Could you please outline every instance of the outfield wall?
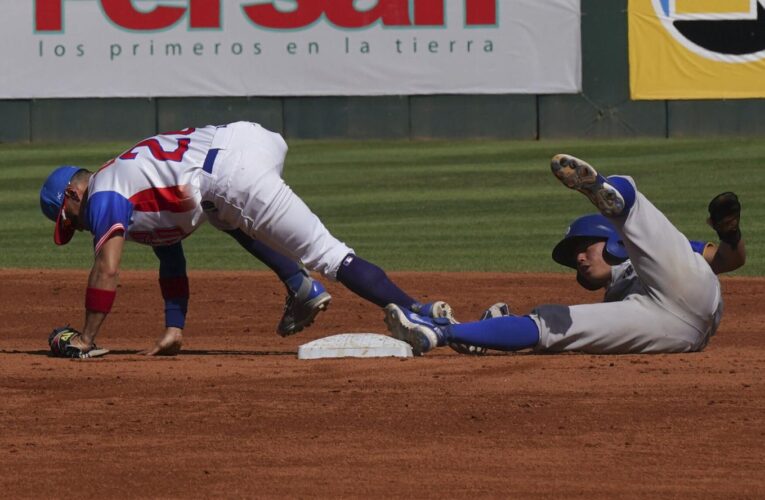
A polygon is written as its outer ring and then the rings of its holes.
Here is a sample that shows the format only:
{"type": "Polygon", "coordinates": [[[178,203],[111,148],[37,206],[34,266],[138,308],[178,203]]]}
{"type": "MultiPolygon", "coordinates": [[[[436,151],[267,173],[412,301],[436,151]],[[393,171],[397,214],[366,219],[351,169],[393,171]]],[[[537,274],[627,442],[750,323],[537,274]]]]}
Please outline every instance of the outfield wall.
{"type": "Polygon", "coordinates": [[[191,125],[246,120],[256,121],[293,139],[349,138],[354,139],[491,138],[523,140],[565,138],[601,138],[765,135],[765,99],[714,100],[662,100],[634,101],[630,99],[627,24],[627,0],[582,0],[582,93],[541,95],[432,95],[390,96],[163,98],[146,99],[136,98],[0,100],[0,142],[44,142],[110,140],[129,140],[191,125]]]}

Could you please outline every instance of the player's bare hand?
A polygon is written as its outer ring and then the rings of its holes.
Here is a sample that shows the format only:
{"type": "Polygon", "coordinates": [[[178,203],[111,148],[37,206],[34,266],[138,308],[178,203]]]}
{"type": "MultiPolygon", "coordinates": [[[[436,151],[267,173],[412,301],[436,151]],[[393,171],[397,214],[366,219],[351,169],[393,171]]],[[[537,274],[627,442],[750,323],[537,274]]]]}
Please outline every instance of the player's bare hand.
{"type": "Polygon", "coordinates": [[[164,334],[156,343],[156,344],[151,348],[140,353],[147,356],[174,356],[180,352],[182,345],[182,329],[172,327],[168,327],[164,334]]]}

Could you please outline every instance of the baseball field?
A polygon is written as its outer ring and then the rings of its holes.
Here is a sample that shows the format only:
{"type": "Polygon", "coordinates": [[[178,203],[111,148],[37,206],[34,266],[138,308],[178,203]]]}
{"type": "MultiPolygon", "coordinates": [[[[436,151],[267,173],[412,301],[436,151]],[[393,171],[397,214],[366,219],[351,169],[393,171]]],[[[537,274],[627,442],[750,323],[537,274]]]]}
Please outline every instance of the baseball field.
{"type": "Polygon", "coordinates": [[[357,359],[302,361],[295,358],[298,345],[339,332],[385,332],[381,311],[334,283],[325,283],[335,300],[310,329],[284,340],[274,333],[284,300],[283,285],[231,239],[206,226],[185,242],[192,295],[183,351],[176,357],[146,358],[138,354],[160,335],[163,321],[155,258],[149,247],[127,245],[116,303],[97,340],[113,352],[103,358],[79,362],[48,357],[46,337],[54,326],[82,326],[84,293],[92,252],[89,234],[78,234],[71,244],[57,249],[52,242],[53,225],[39,213],[39,185],[53,167],[66,162],[94,169],[130,144],[62,145],[0,145],[0,303],[4,327],[0,340],[0,486],[8,498],[368,497],[761,498],[765,489],[765,275],[764,142],[755,139],[606,141],[298,142],[291,145],[284,178],[338,237],[385,270],[409,293],[423,300],[447,300],[461,320],[476,319],[484,308],[501,299],[522,315],[539,303],[599,302],[603,295],[582,290],[571,275],[549,258],[571,219],[593,210],[584,198],[561,187],[548,170],[550,156],[563,151],[587,159],[605,174],[631,174],[640,188],[690,239],[716,240],[706,223],[708,201],[721,191],[736,191],[742,203],[742,228],[748,251],[747,266],[721,279],[725,303],[723,323],[704,353],[618,356],[506,354],[466,357],[444,348],[415,359],[357,359]]]}

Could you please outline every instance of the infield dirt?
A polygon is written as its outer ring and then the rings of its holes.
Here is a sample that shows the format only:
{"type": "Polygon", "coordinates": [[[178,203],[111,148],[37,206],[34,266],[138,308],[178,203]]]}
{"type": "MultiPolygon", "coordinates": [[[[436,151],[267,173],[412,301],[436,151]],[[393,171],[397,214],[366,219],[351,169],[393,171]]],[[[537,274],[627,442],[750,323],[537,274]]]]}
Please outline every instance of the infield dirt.
{"type": "MultiPolygon", "coordinates": [[[[334,302],[309,330],[285,340],[274,334],[285,295],[275,276],[264,272],[190,272],[192,299],[182,353],[176,357],[148,358],[137,355],[160,335],[163,323],[162,304],[154,272],[123,272],[114,310],[101,331],[98,344],[113,350],[106,358],[83,361],[48,358],[46,337],[54,326],[81,326],[86,271],[0,270],[3,332],[0,339],[0,483],[4,497],[119,498],[138,497],[541,497],[630,498],[639,497],[762,498],[765,487],[765,280],[759,278],[722,278],[726,309],[721,327],[705,352],[683,355],[633,355],[621,356],[502,354],[467,358],[445,348],[416,359],[296,360],[298,345],[340,332],[385,332],[382,311],[333,283],[327,284],[334,302]]],[[[461,320],[475,318],[490,304],[503,299],[522,314],[538,303],[598,302],[600,294],[582,291],[569,275],[458,273],[390,273],[394,280],[422,300],[448,300],[461,320]]]]}

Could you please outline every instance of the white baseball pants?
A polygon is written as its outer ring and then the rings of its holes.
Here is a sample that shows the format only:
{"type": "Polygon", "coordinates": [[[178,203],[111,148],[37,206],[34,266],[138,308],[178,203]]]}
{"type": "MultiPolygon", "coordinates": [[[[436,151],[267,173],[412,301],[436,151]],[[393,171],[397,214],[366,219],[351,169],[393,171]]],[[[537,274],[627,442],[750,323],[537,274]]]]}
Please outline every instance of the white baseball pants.
{"type": "Polygon", "coordinates": [[[308,268],[334,280],[342,259],[354,250],[332,236],[320,220],[281,178],[288,146],[280,135],[267,130],[260,125],[248,122],[237,122],[218,129],[210,148],[219,150],[209,172],[202,172],[201,187],[203,201],[212,202],[216,211],[207,211],[208,217],[215,227],[225,230],[238,228],[284,255],[301,262],[308,268]]]}

